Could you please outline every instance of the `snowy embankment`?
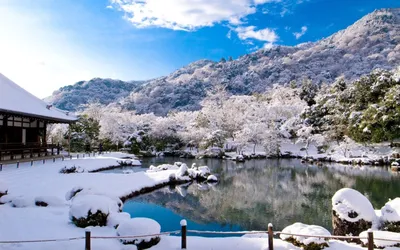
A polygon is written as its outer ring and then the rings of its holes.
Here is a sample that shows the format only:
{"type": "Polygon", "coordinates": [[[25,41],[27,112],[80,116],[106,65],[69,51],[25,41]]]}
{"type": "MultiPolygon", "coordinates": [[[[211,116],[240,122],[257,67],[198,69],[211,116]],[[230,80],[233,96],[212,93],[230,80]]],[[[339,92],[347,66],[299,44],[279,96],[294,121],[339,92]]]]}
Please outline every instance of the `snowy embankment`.
{"type": "MultiPolygon", "coordinates": [[[[344,164],[373,165],[391,165],[393,171],[400,171],[400,149],[391,147],[389,143],[385,143],[366,145],[356,144],[358,143],[340,144],[340,145],[333,143],[325,148],[318,148],[312,141],[307,147],[307,144],[303,142],[298,142],[294,143],[289,140],[283,140],[279,146],[280,153],[279,157],[286,158],[300,158],[310,162],[318,161],[323,162],[334,162],[344,164]]],[[[255,147],[247,145],[242,151],[240,155],[235,152],[224,153],[228,158],[239,161],[251,158],[264,158],[268,157],[273,158],[277,158],[277,155],[268,155],[263,147],[259,145],[255,147]]]]}
{"type": "MultiPolygon", "coordinates": [[[[0,186],[3,194],[0,201],[6,204],[0,206],[0,249],[15,250],[40,250],[65,249],[78,250],[84,248],[84,240],[79,240],[39,243],[18,243],[6,244],[1,241],[56,239],[61,239],[84,236],[85,230],[90,229],[93,236],[110,236],[125,235],[136,232],[143,233],[159,232],[158,223],[149,220],[145,225],[154,225],[148,227],[137,222],[146,222],[145,219],[131,219],[129,214],[121,213],[122,203],[119,198],[127,196],[144,188],[152,187],[171,181],[172,176],[177,180],[192,178],[209,172],[208,168],[193,166],[189,168],[184,164],[177,164],[165,166],[153,167],[150,171],[127,174],[93,173],[82,172],[82,173],[63,174],[59,172],[62,167],[79,167],[84,171],[90,171],[115,164],[123,154],[111,154],[105,156],[90,158],[59,161],[44,164],[38,163],[31,167],[29,163],[20,164],[19,169],[15,165],[5,165],[0,173],[0,186]],[[83,228],[77,226],[83,226],[84,218],[91,215],[87,211],[100,216],[98,221],[85,221],[105,226],[91,226],[83,228]],[[36,203],[41,201],[45,207],[40,206],[36,203]],[[102,214],[106,214],[106,219],[102,221],[102,214]]],[[[214,249],[261,250],[268,249],[266,237],[241,237],[219,238],[188,237],[188,248],[194,250],[214,249]]],[[[92,249],[101,250],[121,250],[136,249],[136,247],[123,245],[119,239],[92,239],[92,249]]],[[[162,235],[158,244],[150,249],[175,250],[180,248],[180,237],[162,235]]],[[[362,249],[361,247],[342,242],[330,241],[328,249],[362,249]]],[[[276,250],[300,249],[291,244],[275,238],[274,243],[276,250]]],[[[177,220],[176,230],[181,228],[177,220]]]]}

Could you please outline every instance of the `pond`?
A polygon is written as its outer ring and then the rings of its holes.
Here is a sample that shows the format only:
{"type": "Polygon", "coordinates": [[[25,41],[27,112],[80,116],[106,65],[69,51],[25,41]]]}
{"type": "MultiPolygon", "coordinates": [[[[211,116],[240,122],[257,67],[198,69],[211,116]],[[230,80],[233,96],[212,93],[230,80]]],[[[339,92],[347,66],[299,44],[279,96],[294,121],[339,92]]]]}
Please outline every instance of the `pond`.
{"type": "Polygon", "coordinates": [[[301,163],[299,159],[265,160],[250,160],[243,163],[237,163],[229,160],[207,159],[186,159],[168,157],[164,158],[151,158],[143,159],[142,170],[151,165],[156,165],[178,161],[185,162],[189,166],[194,162],[198,165],[207,165],[219,178],[219,183],[215,185],[199,184],[186,185],[166,188],[128,200],[123,209],[134,217],[148,217],[157,220],[161,225],[163,231],[176,230],[179,226],[179,221],[183,218],[188,219],[188,228],[199,230],[235,231],[240,230],[266,230],[268,223],[273,223],[275,230],[279,230],[295,222],[320,225],[332,231],[331,218],[331,199],[335,192],[344,187],[351,187],[361,192],[369,199],[376,209],[380,209],[389,199],[400,196],[400,176],[386,168],[367,166],[363,167],[332,164],[321,167],[301,163]]]}

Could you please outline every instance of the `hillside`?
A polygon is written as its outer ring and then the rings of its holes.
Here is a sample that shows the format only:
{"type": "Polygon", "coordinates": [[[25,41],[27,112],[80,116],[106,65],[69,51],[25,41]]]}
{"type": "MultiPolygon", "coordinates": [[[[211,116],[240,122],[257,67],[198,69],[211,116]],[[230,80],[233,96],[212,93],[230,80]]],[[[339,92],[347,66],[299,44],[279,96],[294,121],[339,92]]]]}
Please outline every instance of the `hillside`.
{"type": "MultiPolygon", "coordinates": [[[[199,102],[206,96],[206,90],[217,84],[223,84],[231,94],[250,94],[265,91],[274,84],[287,84],[292,81],[301,84],[302,79],[309,78],[316,83],[332,83],[337,77],[342,76],[349,80],[353,80],[377,68],[386,69],[392,69],[399,65],[400,59],[400,9],[381,9],[367,15],[346,29],[338,32],[327,38],[313,43],[307,43],[292,47],[286,46],[279,46],[245,55],[236,60],[224,62],[215,62],[208,60],[201,60],[190,64],[178,70],[167,76],[147,81],[142,84],[136,84],[128,94],[129,89],[125,89],[119,93],[113,101],[117,102],[127,109],[135,110],[139,113],[146,113],[153,112],[158,115],[165,115],[171,110],[196,110],[200,108],[199,102]],[[121,97],[125,97],[122,101],[117,101],[121,97]]],[[[60,108],[72,109],[89,98],[75,85],[58,90],[53,98],[55,105],[60,108]]],[[[112,95],[105,98],[100,96],[97,98],[111,101],[112,95]]]]}
{"type": "Polygon", "coordinates": [[[58,90],[53,92],[52,96],[45,98],[45,101],[51,103],[57,107],[64,110],[73,111],[77,110],[82,105],[92,102],[99,102],[102,104],[107,105],[127,96],[138,86],[142,83],[138,81],[126,82],[119,80],[95,78],[89,81],[81,81],[76,83],[76,84],[63,87],[58,90]]]}

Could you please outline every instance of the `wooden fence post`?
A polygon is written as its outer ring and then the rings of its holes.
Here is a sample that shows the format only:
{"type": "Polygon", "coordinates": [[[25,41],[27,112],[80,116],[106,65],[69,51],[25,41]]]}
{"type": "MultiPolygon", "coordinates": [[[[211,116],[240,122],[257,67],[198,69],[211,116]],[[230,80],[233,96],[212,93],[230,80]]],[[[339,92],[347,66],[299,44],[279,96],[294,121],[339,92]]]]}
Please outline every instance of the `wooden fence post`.
{"type": "Polygon", "coordinates": [[[29,165],[33,166],[33,160],[31,160],[31,164],[29,165]]]}
{"type": "Polygon", "coordinates": [[[55,157],[53,157],[53,164],[55,161],[55,157]]]}
{"type": "Polygon", "coordinates": [[[17,168],[19,168],[20,163],[21,162],[17,161],[17,168]]]}
{"type": "Polygon", "coordinates": [[[85,233],[85,250],[91,250],[91,232],[90,230],[86,230],[85,233]]]}
{"type": "Polygon", "coordinates": [[[2,171],[3,165],[4,164],[0,163],[0,171],[2,171]]]}
{"type": "Polygon", "coordinates": [[[272,223],[269,223],[268,226],[268,248],[269,250],[273,250],[274,249],[273,244],[273,240],[274,236],[273,231],[273,227],[272,223]]]}
{"type": "Polygon", "coordinates": [[[180,223],[181,227],[181,249],[187,249],[187,221],[183,219],[180,223]]]}
{"type": "Polygon", "coordinates": [[[373,232],[370,228],[368,231],[368,250],[374,250],[374,241],[373,232]]]}

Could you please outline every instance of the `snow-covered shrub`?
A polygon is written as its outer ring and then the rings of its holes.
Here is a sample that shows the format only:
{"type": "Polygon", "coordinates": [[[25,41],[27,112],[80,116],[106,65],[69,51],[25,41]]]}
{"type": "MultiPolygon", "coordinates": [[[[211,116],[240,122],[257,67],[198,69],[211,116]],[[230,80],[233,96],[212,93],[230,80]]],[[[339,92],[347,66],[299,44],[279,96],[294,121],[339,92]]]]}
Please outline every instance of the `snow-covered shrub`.
{"type": "Polygon", "coordinates": [[[357,191],[353,189],[347,188],[343,188],[336,192],[332,199],[333,223],[333,234],[345,236],[346,235],[358,235],[362,232],[367,230],[371,227],[373,223],[377,221],[377,217],[374,209],[372,205],[368,199],[363,195],[357,191]]]}
{"type": "Polygon", "coordinates": [[[75,187],[66,193],[65,198],[67,200],[71,200],[75,197],[79,195],[96,195],[105,196],[115,201],[118,206],[120,211],[122,211],[123,205],[123,203],[120,198],[112,195],[104,194],[91,188],[85,188],[80,186],[76,186],[78,187],[75,187]]]}
{"type": "Polygon", "coordinates": [[[393,200],[391,200],[385,204],[386,205],[382,207],[381,212],[382,215],[381,218],[383,222],[383,229],[389,231],[395,232],[399,232],[400,234],[400,198],[396,198],[393,200]]]}
{"type": "Polygon", "coordinates": [[[76,226],[84,228],[90,226],[106,226],[107,222],[107,218],[110,213],[117,213],[121,211],[117,202],[109,197],[100,195],[89,194],[85,195],[81,194],[74,197],[72,201],[69,214],[71,220],[76,226]]]}
{"type": "Polygon", "coordinates": [[[13,207],[19,208],[24,207],[31,207],[35,205],[34,199],[32,197],[20,196],[5,195],[4,197],[3,195],[1,202],[4,203],[11,203],[9,204],[13,207]]]}
{"type": "Polygon", "coordinates": [[[65,204],[65,202],[61,199],[55,196],[40,196],[35,198],[35,205],[38,206],[46,207],[49,206],[64,206],[65,204]]]}
{"type": "Polygon", "coordinates": [[[331,236],[330,232],[324,228],[320,226],[303,224],[304,223],[295,223],[289,226],[288,226],[282,230],[282,234],[280,234],[280,239],[290,242],[296,246],[302,247],[305,250],[319,250],[324,248],[328,246],[328,242],[327,239],[321,238],[312,237],[296,236],[286,235],[285,233],[293,234],[310,235],[331,236]]]}
{"type": "Polygon", "coordinates": [[[120,212],[122,213],[111,213],[107,218],[107,226],[116,228],[120,225],[119,224],[123,222],[123,221],[130,220],[130,214],[125,212],[120,212]]]}
{"type": "MultiPolygon", "coordinates": [[[[375,238],[385,239],[389,239],[393,240],[400,241],[400,233],[396,233],[384,231],[372,231],[374,236],[374,243],[375,247],[379,248],[394,247],[400,247],[400,243],[392,241],[389,241],[379,240],[375,238]]],[[[360,237],[364,237],[367,238],[368,236],[368,231],[365,231],[360,234],[360,237]]],[[[368,244],[368,240],[366,239],[361,239],[362,243],[366,246],[368,244]]]]}
{"type": "Polygon", "coordinates": [[[70,167],[65,166],[64,168],[60,169],[59,173],[64,174],[78,173],[82,173],[86,171],[79,166],[77,168],[74,164],[74,166],[70,167]]]}
{"type": "Polygon", "coordinates": [[[210,175],[207,177],[207,181],[210,182],[218,182],[218,178],[214,175],[210,175]]]}
{"type": "MultiPolygon", "coordinates": [[[[131,219],[122,221],[117,228],[117,234],[120,236],[137,236],[153,234],[159,234],[161,231],[161,227],[159,223],[154,220],[147,218],[133,218],[131,219]]],[[[141,237],[121,239],[123,244],[132,244],[136,245],[140,249],[146,249],[151,247],[157,244],[160,240],[160,236],[149,236],[145,237],[141,237]]]]}
{"type": "Polygon", "coordinates": [[[66,193],[65,198],[66,200],[70,200],[74,197],[80,192],[84,190],[84,188],[79,186],[77,187],[75,187],[71,189],[71,190],[66,193]]]}
{"type": "Polygon", "coordinates": [[[181,164],[179,168],[176,172],[175,174],[177,178],[180,178],[185,176],[189,176],[188,167],[186,164],[181,164]]]}
{"type": "Polygon", "coordinates": [[[3,196],[8,194],[8,188],[6,184],[2,182],[0,182],[0,198],[3,196]]]}

